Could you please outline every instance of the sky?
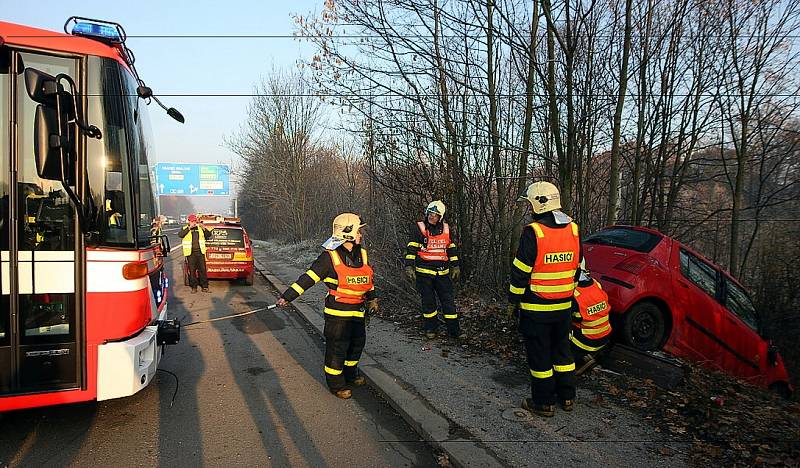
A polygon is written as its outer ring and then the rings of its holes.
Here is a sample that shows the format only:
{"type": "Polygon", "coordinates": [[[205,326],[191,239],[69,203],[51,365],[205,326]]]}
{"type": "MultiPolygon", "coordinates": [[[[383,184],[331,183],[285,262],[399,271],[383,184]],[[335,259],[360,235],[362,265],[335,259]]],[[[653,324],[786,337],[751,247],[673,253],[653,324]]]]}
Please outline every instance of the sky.
{"type": "Polygon", "coordinates": [[[321,11],[325,0],[262,0],[188,1],[184,0],[120,2],[89,0],[75,2],[0,0],[0,20],[62,32],[65,20],[73,15],[115,21],[122,25],[129,37],[127,44],[136,56],[136,67],[142,79],[167,106],[177,108],[186,118],[186,124],[179,124],[153,103],[149,108],[155,141],[156,157],[159,162],[201,162],[237,164],[237,156],[224,146],[224,138],[235,134],[245,121],[249,97],[221,97],[204,95],[225,94],[245,95],[251,93],[255,84],[275,69],[296,67],[297,59],[311,55],[310,46],[291,37],[294,25],[292,15],[321,11]],[[280,38],[247,38],[213,37],[190,38],[138,37],[153,35],[187,36],[284,35],[280,38]],[[172,94],[205,96],[167,96],[172,94]]]}

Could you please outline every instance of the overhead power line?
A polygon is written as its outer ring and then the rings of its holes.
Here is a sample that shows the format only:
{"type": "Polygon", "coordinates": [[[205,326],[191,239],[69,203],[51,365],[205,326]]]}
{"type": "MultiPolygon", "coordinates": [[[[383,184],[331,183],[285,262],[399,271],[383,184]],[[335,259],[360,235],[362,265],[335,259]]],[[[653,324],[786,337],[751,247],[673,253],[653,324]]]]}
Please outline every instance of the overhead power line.
{"type": "MultiPolygon", "coordinates": [[[[405,94],[398,92],[396,93],[362,94],[350,93],[215,93],[159,93],[159,97],[340,97],[373,98],[387,97],[400,98],[433,97],[441,97],[488,96],[488,94],[466,93],[449,93],[445,95],[438,93],[405,94]]],[[[793,93],[767,93],[761,94],[717,93],[702,93],[699,97],[799,97],[793,93]]],[[[696,94],[676,93],[647,93],[647,97],[696,97],[696,94]]],[[[587,97],[617,99],[617,94],[594,94],[572,93],[576,97],[587,97]]],[[[126,97],[137,96],[133,94],[113,94],[92,93],[84,95],[91,97],[105,97],[122,96],[126,97]]],[[[519,97],[526,97],[527,93],[495,93],[494,96],[498,98],[519,97]]],[[[532,93],[533,97],[546,98],[550,95],[539,93],[532,93]]],[[[565,98],[567,94],[556,94],[557,98],[565,98]]],[[[629,97],[638,97],[640,94],[630,93],[629,97]]]]}

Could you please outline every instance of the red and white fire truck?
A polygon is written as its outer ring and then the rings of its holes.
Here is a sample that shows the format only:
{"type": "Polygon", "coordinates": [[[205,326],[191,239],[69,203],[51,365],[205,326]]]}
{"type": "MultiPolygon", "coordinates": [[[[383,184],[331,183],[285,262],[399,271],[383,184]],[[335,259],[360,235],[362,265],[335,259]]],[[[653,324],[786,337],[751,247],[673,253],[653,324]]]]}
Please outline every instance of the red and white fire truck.
{"type": "MultiPolygon", "coordinates": [[[[153,100],[162,105],[136,73],[133,55],[125,44],[125,31],[116,23],[72,17],[61,34],[0,21],[0,292],[0,411],[129,396],[151,383],[165,345],[177,342],[180,330],[178,322],[166,320],[168,281],[164,271],[165,239],[151,232],[151,221],[157,216],[149,169],[152,147],[146,105],[153,100]]],[[[182,122],[182,115],[170,107],[167,114],[182,122]]]]}

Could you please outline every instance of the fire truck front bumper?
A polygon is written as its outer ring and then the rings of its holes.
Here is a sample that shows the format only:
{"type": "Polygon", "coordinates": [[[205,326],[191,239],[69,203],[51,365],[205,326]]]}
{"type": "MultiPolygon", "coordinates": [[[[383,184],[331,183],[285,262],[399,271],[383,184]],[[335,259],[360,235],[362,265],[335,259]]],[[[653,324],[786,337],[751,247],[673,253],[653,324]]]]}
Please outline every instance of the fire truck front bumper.
{"type": "Polygon", "coordinates": [[[148,385],[155,375],[161,355],[161,347],[158,343],[158,325],[147,327],[137,335],[125,341],[107,343],[98,346],[98,379],[97,400],[100,401],[133,395],[148,385]]]}

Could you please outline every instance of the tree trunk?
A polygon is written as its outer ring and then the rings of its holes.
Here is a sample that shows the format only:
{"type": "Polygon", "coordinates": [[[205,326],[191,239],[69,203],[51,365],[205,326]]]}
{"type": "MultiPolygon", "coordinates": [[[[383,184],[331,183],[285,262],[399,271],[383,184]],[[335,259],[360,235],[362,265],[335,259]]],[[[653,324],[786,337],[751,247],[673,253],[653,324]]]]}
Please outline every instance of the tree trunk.
{"type": "MultiPolygon", "coordinates": [[[[529,43],[528,54],[528,67],[526,81],[526,99],[521,151],[518,158],[517,177],[517,194],[522,194],[527,186],[528,167],[530,155],[531,135],[533,115],[533,96],[536,58],[538,15],[538,0],[533,0],[533,8],[529,43]]],[[[512,244],[509,254],[509,262],[516,253],[523,226],[519,221],[528,206],[522,203],[516,203],[512,219],[514,225],[511,237],[512,244]]]]}
{"type": "Polygon", "coordinates": [[[621,120],[626,92],[628,76],[628,64],[631,46],[632,18],[632,0],[626,0],[625,27],[622,62],[620,74],[620,84],[613,124],[612,143],[610,167],[610,182],[607,212],[606,217],[606,224],[611,225],[616,223],[619,206],[620,170],[620,144],[621,120]]]}
{"type": "Polygon", "coordinates": [[[494,230],[500,255],[497,256],[498,277],[503,279],[507,277],[508,263],[504,261],[509,249],[509,240],[506,213],[508,213],[506,187],[500,149],[500,141],[498,129],[498,101],[496,89],[494,46],[494,26],[493,22],[494,8],[494,0],[487,0],[487,21],[486,30],[487,52],[487,80],[489,104],[489,115],[491,150],[491,158],[494,169],[498,208],[497,212],[498,220],[494,230]]]}

